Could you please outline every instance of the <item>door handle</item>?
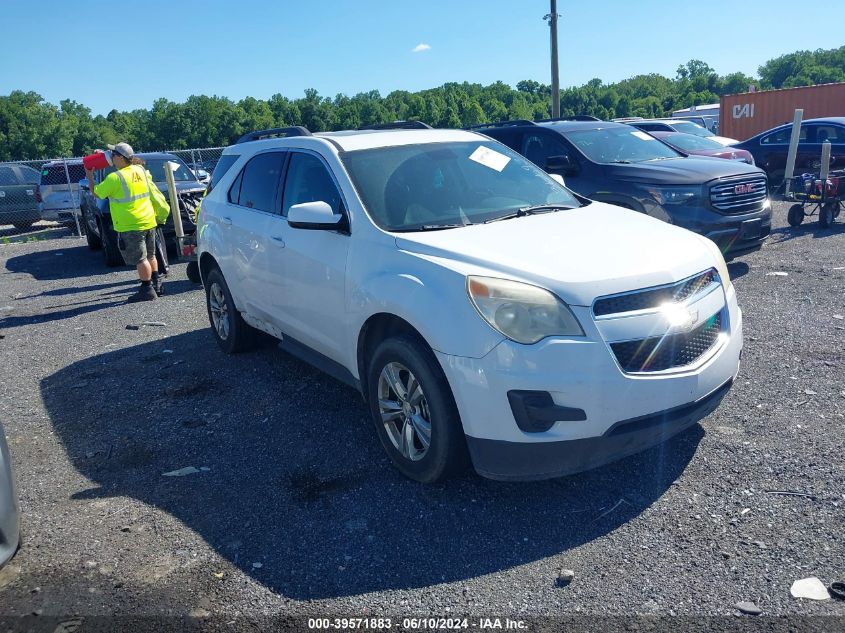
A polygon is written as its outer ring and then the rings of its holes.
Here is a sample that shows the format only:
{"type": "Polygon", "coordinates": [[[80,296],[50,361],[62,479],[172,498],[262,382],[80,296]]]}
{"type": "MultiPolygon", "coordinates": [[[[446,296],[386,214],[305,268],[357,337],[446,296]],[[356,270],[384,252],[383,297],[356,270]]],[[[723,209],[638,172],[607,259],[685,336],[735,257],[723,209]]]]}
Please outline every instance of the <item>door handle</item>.
{"type": "Polygon", "coordinates": [[[285,247],[285,243],[282,237],[280,236],[271,236],[271,239],[275,242],[277,246],[283,248],[285,247]]]}
{"type": "Polygon", "coordinates": [[[230,217],[227,217],[225,216],[221,218],[223,224],[229,226],[233,225],[232,224],[232,221],[230,217]]]}

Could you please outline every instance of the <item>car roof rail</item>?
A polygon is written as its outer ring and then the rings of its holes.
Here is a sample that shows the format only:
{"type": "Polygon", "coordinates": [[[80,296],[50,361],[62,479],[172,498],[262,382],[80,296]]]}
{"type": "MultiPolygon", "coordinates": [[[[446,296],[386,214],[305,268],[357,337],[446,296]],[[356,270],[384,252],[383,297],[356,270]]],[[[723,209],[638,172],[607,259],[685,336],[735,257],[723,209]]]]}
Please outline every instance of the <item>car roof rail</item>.
{"type": "Polygon", "coordinates": [[[525,119],[514,119],[516,120],[503,121],[486,123],[469,126],[464,129],[469,130],[473,130],[489,128],[506,127],[524,125],[536,125],[536,122],[525,119]]]}
{"type": "Polygon", "coordinates": [[[283,137],[306,136],[311,136],[312,134],[308,129],[302,126],[292,126],[290,127],[265,129],[252,132],[245,134],[238,139],[235,144],[270,138],[283,137]]]}
{"type": "Polygon", "coordinates": [[[421,121],[417,120],[399,120],[391,122],[374,124],[358,127],[357,130],[383,130],[406,129],[433,129],[432,127],[421,121]]]}
{"type": "Polygon", "coordinates": [[[582,115],[575,115],[562,117],[542,119],[537,122],[546,122],[569,121],[602,121],[598,118],[590,115],[582,115]]]}

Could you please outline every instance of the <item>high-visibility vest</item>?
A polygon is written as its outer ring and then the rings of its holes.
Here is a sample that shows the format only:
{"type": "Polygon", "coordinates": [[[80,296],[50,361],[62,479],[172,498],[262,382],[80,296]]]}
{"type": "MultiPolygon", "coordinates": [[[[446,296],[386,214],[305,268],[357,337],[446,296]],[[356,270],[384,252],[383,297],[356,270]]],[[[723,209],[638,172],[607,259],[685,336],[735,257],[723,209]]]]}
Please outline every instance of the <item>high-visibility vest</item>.
{"type": "Polygon", "coordinates": [[[141,165],[129,165],[110,174],[105,179],[116,178],[120,185],[109,188],[118,192],[109,196],[110,210],[113,226],[117,232],[122,232],[155,228],[157,224],[154,209],[150,200],[150,193],[145,170],[141,165]]]}

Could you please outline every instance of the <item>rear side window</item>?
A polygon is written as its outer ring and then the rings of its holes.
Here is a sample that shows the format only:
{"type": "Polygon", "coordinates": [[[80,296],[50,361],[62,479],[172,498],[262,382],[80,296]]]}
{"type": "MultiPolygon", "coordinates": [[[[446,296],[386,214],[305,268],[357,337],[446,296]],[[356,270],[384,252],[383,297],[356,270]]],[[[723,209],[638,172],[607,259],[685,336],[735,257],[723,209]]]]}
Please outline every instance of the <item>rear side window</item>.
{"type": "Polygon", "coordinates": [[[29,184],[35,185],[39,184],[40,176],[39,171],[24,165],[19,166],[21,175],[23,179],[24,183],[29,184]]]}
{"type": "Polygon", "coordinates": [[[271,152],[257,155],[247,163],[229,193],[230,202],[252,209],[268,212],[273,212],[274,202],[283,164],[284,153],[278,152],[271,152]],[[234,201],[235,187],[240,184],[237,194],[237,201],[234,201]]]}
{"type": "Polygon", "coordinates": [[[241,156],[237,154],[230,154],[226,155],[222,155],[213,170],[210,188],[215,187],[232,166],[241,156]]]}

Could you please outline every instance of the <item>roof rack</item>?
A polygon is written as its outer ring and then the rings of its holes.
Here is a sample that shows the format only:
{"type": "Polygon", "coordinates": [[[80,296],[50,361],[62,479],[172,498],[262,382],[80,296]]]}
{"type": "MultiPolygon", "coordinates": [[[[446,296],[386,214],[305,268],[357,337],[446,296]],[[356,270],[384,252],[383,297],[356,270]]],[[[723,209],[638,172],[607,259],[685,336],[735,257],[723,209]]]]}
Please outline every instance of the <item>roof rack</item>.
{"type": "Polygon", "coordinates": [[[357,130],[382,130],[405,129],[433,129],[428,125],[422,121],[414,120],[405,121],[403,120],[383,123],[374,124],[358,127],[357,130]]]}
{"type": "Polygon", "coordinates": [[[581,115],[565,116],[566,117],[549,118],[540,120],[537,122],[546,122],[569,121],[602,121],[598,118],[590,115],[585,115],[581,115]]]}
{"type": "Polygon", "coordinates": [[[308,129],[302,126],[291,126],[293,127],[276,128],[261,130],[252,132],[245,134],[238,139],[235,144],[270,138],[281,137],[306,136],[311,136],[312,134],[308,129]]]}
{"type": "Polygon", "coordinates": [[[469,130],[490,128],[515,126],[524,125],[535,125],[535,122],[525,119],[516,119],[516,120],[493,122],[474,125],[466,127],[465,129],[469,130]]]}

